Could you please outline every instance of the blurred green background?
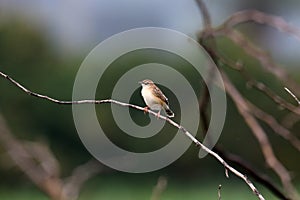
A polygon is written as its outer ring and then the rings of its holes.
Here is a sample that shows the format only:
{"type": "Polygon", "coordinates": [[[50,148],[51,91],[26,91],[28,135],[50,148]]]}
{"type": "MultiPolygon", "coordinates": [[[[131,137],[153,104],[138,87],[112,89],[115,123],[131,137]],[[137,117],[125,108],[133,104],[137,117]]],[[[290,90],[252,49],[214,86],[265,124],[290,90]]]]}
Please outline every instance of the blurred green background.
{"type": "MultiPolygon", "coordinates": [[[[154,26],[170,28],[180,31],[195,38],[196,32],[202,29],[201,16],[194,1],[123,1],[96,1],[68,2],[21,0],[8,1],[0,0],[0,70],[9,75],[33,91],[63,100],[71,100],[73,83],[81,63],[90,50],[100,42],[114,34],[134,27],[154,26]]],[[[81,193],[80,199],[149,199],[159,176],[164,175],[168,180],[168,186],[161,199],[217,199],[217,186],[222,183],[222,199],[256,199],[244,183],[233,175],[226,180],[223,167],[209,156],[203,159],[198,159],[198,149],[192,145],[182,157],[167,167],[158,171],[144,174],[129,174],[112,170],[99,175],[87,182],[81,193]]],[[[46,141],[62,166],[62,176],[68,176],[74,167],[89,160],[91,156],[80,141],[73,123],[71,106],[55,104],[26,95],[6,80],[0,78],[0,110],[14,134],[19,138],[36,141],[46,141]]],[[[255,43],[273,55],[275,60],[283,64],[288,72],[299,82],[299,66],[300,43],[294,39],[273,29],[260,25],[250,23],[237,27],[255,43]]],[[[243,157],[251,162],[259,169],[273,178],[279,186],[278,178],[267,168],[257,142],[237,112],[229,98],[225,127],[218,144],[227,150],[243,157]]],[[[235,0],[225,1],[207,1],[207,6],[212,16],[214,26],[218,25],[236,10],[255,8],[276,15],[281,16],[289,22],[300,27],[299,1],[239,1],[235,0]]],[[[0,145],[0,199],[47,199],[7,158],[4,150],[0,145]]],[[[265,83],[290,102],[294,101],[283,89],[283,85],[272,76],[262,71],[258,62],[248,56],[226,39],[220,38],[218,42],[220,51],[231,60],[241,60],[258,80],[265,83]]],[[[300,186],[299,153],[284,140],[272,132],[270,128],[262,124],[266,129],[277,156],[294,175],[295,181],[300,186]]],[[[247,87],[239,73],[224,66],[241,93],[265,110],[276,116],[280,120],[289,112],[281,109],[262,93],[247,87]]],[[[268,200],[276,198],[268,191],[258,184],[258,187],[268,200]]],[[[123,137],[114,137],[115,143],[129,145],[123,137]]],[[[161,134],[156,143],[168,141],[170,136],[161,134]]],[[[108,112],[109,105],[99,105],[99,111],[108,112]]],[[[293,134],[299,136],[299,123],[293,127],[293,134]]],[[[135,102],[140,105],[144,105],[137,92],[135,102]]],[[[113,122],[106,122],[109,126],[114,127],[113,122]]],[[[143,151],[143,144],[137,150],[143,151]]],[[[133,114],[139,119],[140,113],[133,114]]],[[[197,81],[194,76],[191,81],[197,81]]],[[[198,137],[202,138],[199,130],[198,137]]]]}

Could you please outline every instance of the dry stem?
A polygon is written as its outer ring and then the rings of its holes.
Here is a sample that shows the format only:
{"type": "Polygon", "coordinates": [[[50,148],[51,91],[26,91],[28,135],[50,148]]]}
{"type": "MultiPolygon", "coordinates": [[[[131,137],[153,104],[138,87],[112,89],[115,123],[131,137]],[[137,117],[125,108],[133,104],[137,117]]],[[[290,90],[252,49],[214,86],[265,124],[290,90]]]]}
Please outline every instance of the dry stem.
{"type": "MultiPolygon", "coordinates": [[[[175,122],[169,118],[165,117],[166,116],[159,115],[151,110],[148,110],[148,113],[158,118],[159,119],[164,120],[175,127],[182,131],[195,145],[202,148],[209,154],[218,160],[224,167],[226,176],[228,176],[228,170],[230,171],[240,178],[246,182],[246,183],[254,193],[260,200],[264,199],[264,198],[256,188],[252,182],[247,178],[247,176],[241,173],[237,170],[229,165],[229,164],[225,162],[225,160],[216,153],[210,149],[208,148],[196,139],[191,133],[187,131],[187,129],[180,125],[175,122]]],[[[1,76],[7,79],[19,88],[28,94],[39,98],[45,99],[52,102],[60,104],[65,104],[69,105],[74,104],[84,104],[89,103],[96,104],[107,103],[111,103],[122,106],[126,107],[130,107],[145,112],[144,108],[139,106],[122,102],[115,100],[110,99],[100,100],[90,100],[68,101],[62,101],[43,95],[33,92],[26,88],[22,85],[7,75],[2,72],[0,72],[1,76]]]]}

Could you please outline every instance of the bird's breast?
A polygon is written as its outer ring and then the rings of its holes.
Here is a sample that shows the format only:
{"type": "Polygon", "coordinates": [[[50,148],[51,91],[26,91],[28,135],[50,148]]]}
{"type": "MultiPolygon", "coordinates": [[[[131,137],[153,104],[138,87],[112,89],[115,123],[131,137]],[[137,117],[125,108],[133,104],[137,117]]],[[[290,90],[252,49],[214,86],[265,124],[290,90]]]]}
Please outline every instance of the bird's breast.
{"type": "Polygon", "coordinates": [[[161,110],[162,108],[161,102],[159,98],[153,95],[151,89],[147,88],[143,88],[141,92],[142,95],[147,106],[151,108],[149,109],[156,110],[161,110]]]}

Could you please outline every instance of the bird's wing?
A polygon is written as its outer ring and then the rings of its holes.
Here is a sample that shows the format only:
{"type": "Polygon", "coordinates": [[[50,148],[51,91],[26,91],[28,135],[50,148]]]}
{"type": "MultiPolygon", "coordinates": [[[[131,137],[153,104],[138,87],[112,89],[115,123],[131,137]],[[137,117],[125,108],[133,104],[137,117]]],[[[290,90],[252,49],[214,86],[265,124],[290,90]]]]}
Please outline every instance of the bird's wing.
{"type": "Polygon", "coordinates": [[[158,87],[155,87],[154,90],[154,95],[159,98],[163,100],[168,106],[169,104],[168,99],[162,92],[158,87]]]}

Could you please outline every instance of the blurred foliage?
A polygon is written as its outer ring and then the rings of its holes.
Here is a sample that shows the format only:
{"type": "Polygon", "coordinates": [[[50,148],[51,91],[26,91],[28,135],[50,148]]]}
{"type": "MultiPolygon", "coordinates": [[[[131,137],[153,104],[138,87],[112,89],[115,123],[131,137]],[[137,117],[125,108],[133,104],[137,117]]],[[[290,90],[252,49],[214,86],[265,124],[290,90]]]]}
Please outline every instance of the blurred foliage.
{"type": "MultiPolygon", "coordinates": [[[[76,59],[72,60],[67,60],[59,59],[54,50],[50,48],[48,43],[40,31],[30,24],[23,21],[13,20],[0,25],[0,65],[1,71],[9,75],[31,90],[60,99],[71,99],[72,89],[72,82],[74,78],[78,64],[76,59]]],[[[55,154],[61,162],[64,170],[69,171],[74,165],[82,162],[90,157],[80,142],[73,124],[72,117],[71,106],[59,106],[37,98],[29,96],[2,78],[0,81],[0,90],[2,94],[0,100],[0,108],[1,112],[5,117],[13,133],[21,139],[37,140],[43,140],[47,142],[55,154]]],[[[0,170],[1,175],[14,182],[11,178],[12,174],[6,173],[6,171],[0,170]]],[[[15,175],[19,177],[19,172],[12,171],[15,175]]]]}

